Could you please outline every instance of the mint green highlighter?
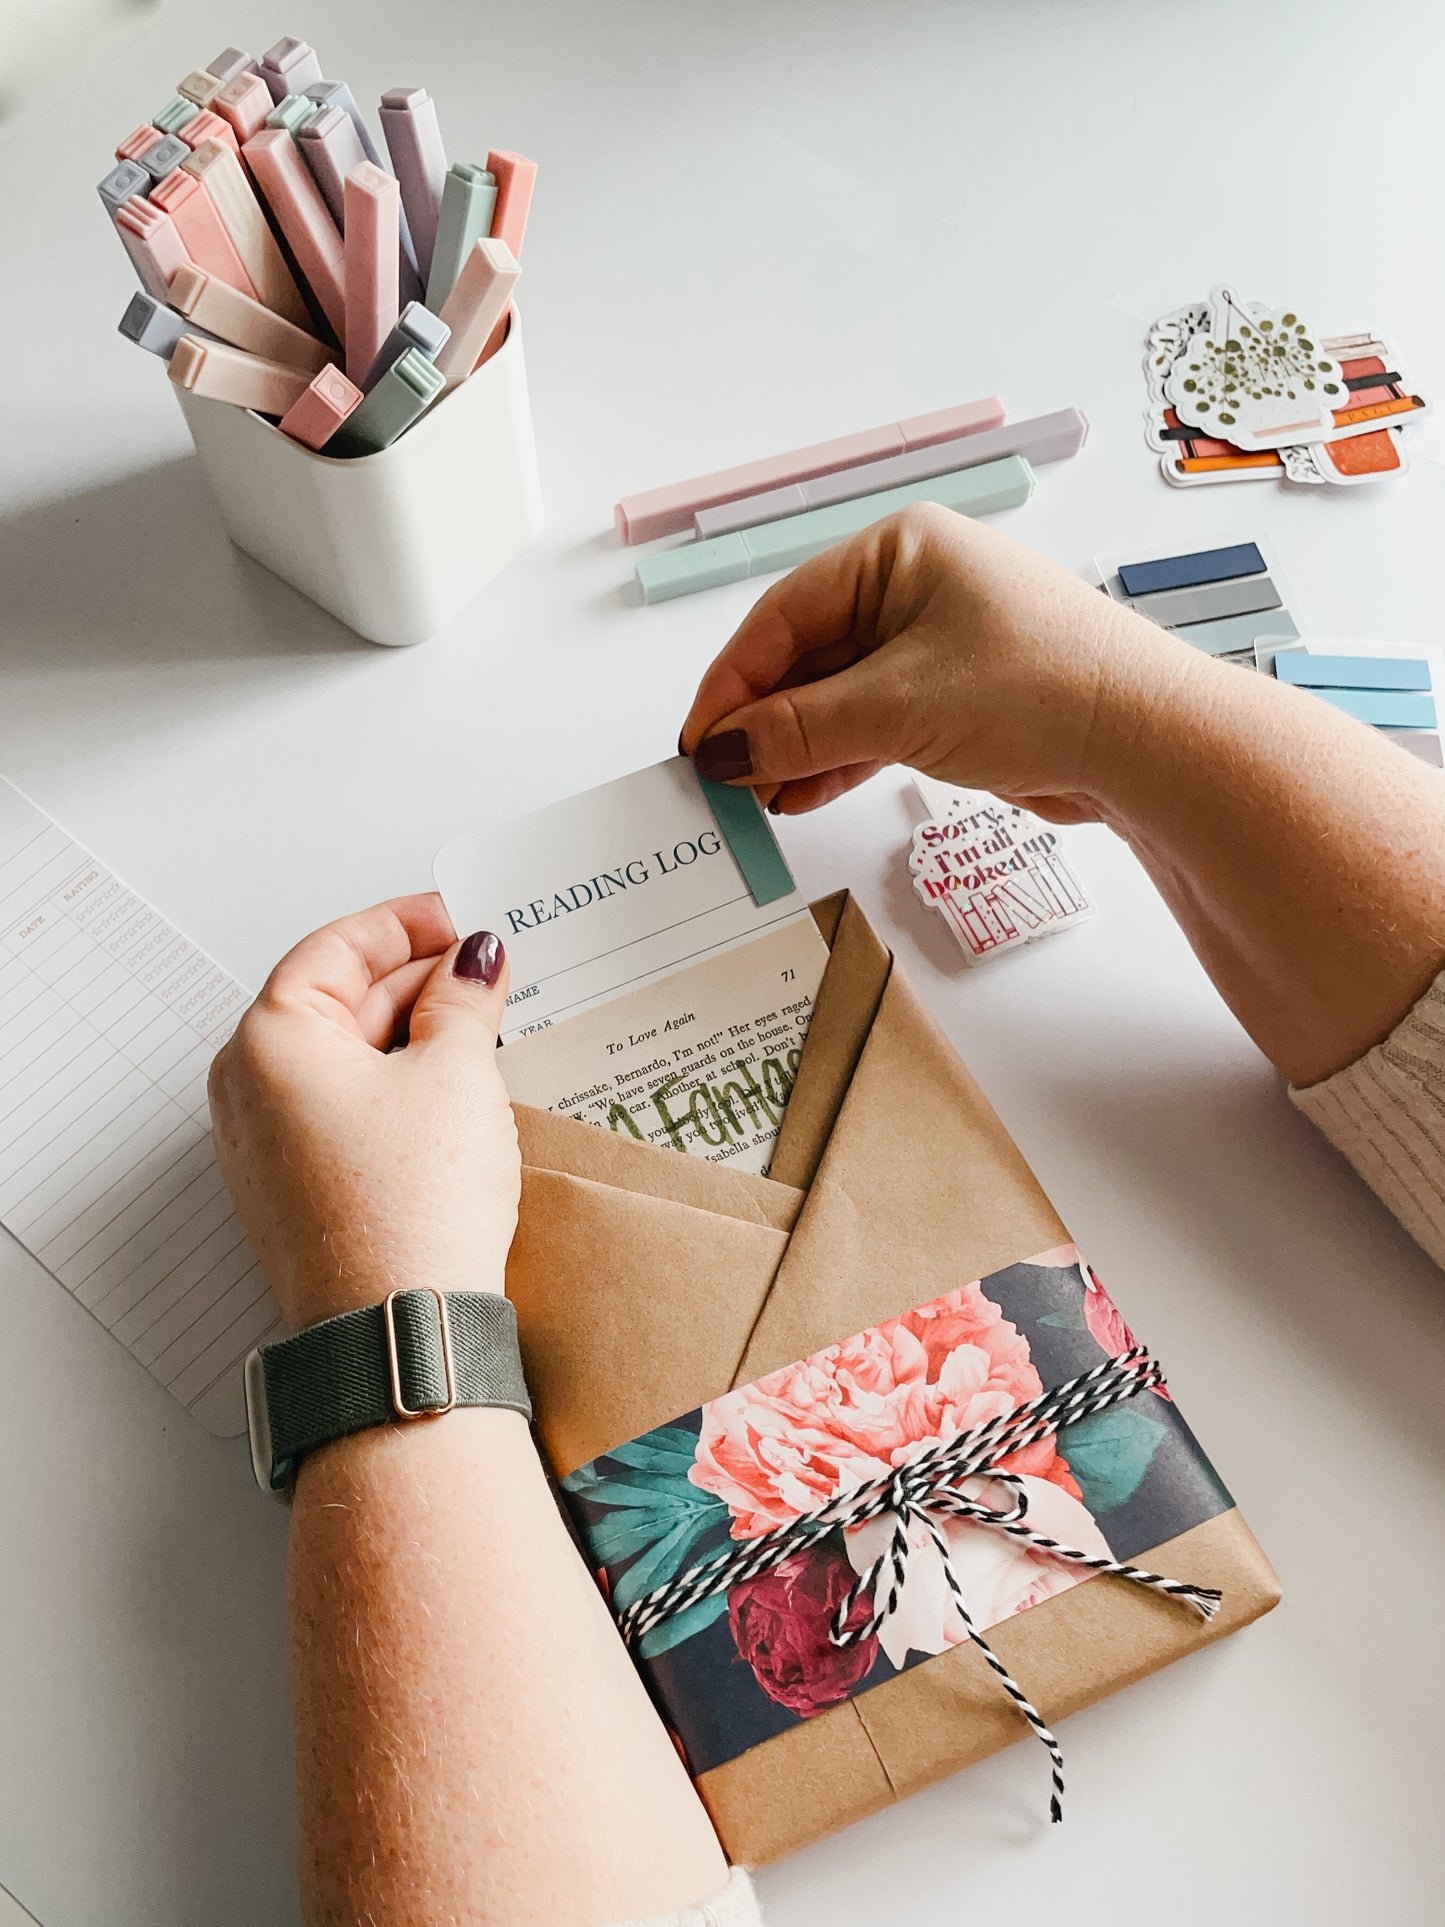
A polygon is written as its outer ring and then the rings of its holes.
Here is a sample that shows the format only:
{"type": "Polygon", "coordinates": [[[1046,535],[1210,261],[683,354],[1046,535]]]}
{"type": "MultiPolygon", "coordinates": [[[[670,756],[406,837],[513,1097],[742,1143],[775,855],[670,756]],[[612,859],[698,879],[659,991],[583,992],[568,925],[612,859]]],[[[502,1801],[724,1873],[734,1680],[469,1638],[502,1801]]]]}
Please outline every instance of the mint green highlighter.
{"type": "Polygon", "coordinates": [[[645,602],[652,603],[795,566],[898,509],[919,502],[934,502],[974,517],[1024,505],[1034,492],[1034,470],[1023,457],[1009,457],[683,546],[638,560],[635,574],[645,602]]]}
{"type": "Polygon", "coordinates": [[[419,349],[409,348],[395,361],[322,450],[327,457],[364,456],[390,447],[434,401],[445,385],[443,377],[419,349]]]}

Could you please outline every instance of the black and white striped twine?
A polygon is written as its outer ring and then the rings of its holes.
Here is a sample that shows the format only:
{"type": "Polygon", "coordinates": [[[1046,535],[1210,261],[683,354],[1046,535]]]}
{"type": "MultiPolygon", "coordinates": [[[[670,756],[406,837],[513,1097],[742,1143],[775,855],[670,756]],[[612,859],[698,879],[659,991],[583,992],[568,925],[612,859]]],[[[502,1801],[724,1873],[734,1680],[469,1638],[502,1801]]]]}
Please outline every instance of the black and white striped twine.
{"type": "Polygon", "coordinates": [[[1028,1494],[1019,1476],[997,1470],[1000,1461],[1068,1425],[1164,1383],[1162,1370],[1141,1345],[954,1439],[934,1443],[897,1471],[840,1493],[812,1512],[705,1560],[644,1595],[618,1616],[619,1629],[628,1645],[685,1609],[766,1572],[831,1531],[892,1515],[893,1529],[888,1547],[858,1579],[838,1608],[829,1633],[833,1645],[846,1648],[876,1634],[899,1605],[907,1568],[910,1526],[921,1526],[939,1557],[963,1631],[978,1648],[1052,1759],[1051,1819],[1062,1820],[1063,1759],[1053,1733],[973,1623],[937,1518],[959,1518],[1001,1531],[1050,1556],[1092,1571],[1113,1574],[1187,1603],[1207,1621],[1219,1610],[1220,1592],[1069,1547],[1027,1525],[1028,1494]],[[991,1508],[960,1489],[964,1479],[985,1477],[1008,1488],[1012,1503],[991,1508]],[[855,1607],[867,1597],[872,1599],[872,1613],[849,1627],[855,1607]]]}

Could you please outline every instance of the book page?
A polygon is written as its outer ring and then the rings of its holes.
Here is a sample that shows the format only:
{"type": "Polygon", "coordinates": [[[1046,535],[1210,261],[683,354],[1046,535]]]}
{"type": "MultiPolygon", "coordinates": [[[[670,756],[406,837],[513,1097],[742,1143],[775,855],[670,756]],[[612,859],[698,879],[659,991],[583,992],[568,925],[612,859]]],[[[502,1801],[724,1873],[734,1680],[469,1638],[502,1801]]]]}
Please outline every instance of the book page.
{"type": "Polygon", "coordinates": [[[829,953],[810,914],[670,977],[508,1044],[498,1059],[511,1097],[522,1102],[743,1170],[766,1175],[829,953]]]}

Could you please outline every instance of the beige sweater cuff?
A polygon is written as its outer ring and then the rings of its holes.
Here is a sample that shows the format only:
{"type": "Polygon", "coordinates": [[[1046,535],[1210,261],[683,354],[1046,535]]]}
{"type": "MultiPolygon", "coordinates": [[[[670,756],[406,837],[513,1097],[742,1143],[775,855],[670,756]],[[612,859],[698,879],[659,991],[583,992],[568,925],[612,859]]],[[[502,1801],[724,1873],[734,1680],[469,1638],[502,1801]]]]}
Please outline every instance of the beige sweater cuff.
{"type": "Polygon", "coordinates": [[[753,1887],[747,1874],[742,1868],[734,1868],[725,1890],[712,1900],[664,1917],[657,1917],[646,1922],[619,1923],[617,1927],[762,1927],[762,1919],[753,1887]]]}
{"type": "Polygon", "coordinates": [[[1444,972],[1388,1037],[1348,1067],[1310,1087],[1289,1089],[1293,1102],[1318,1126],[1435,1262],[1445,1268],[1445,976],[1444,972]]]}

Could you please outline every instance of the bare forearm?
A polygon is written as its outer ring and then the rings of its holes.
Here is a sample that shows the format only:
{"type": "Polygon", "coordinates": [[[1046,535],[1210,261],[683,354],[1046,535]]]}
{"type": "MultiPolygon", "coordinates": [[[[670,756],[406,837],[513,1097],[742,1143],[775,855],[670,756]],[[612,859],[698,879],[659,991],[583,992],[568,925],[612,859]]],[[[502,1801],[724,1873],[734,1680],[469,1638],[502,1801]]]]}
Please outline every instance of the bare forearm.
{"type": "Polygon", "coordinates": [[[1103,814],[1131,842],[1222,993],[1257,1043],[1291,1082],[1308,1084],[1342,1067],[1385,1036],[1445,964],[1445,778],[1306,693],[1208,659],[1171,651],[1166,659],[1153,654],[1114,721],[1100,733],[1093,776],[1103,814]]]}
{"type": "Polygon", "coordinates": [[[292,1521],[291,1601],[303,1892],[307,1922],[431,1927],[431,1923],[541,1923],[583,1926],[695,1904],[722,1889],[726,1866],[708,1821],[557,1513],[526,1424],[510,1412],[458,1411],[443,1419],[361,1434],[321,1452],[301,1470],[292,1521]]]}

